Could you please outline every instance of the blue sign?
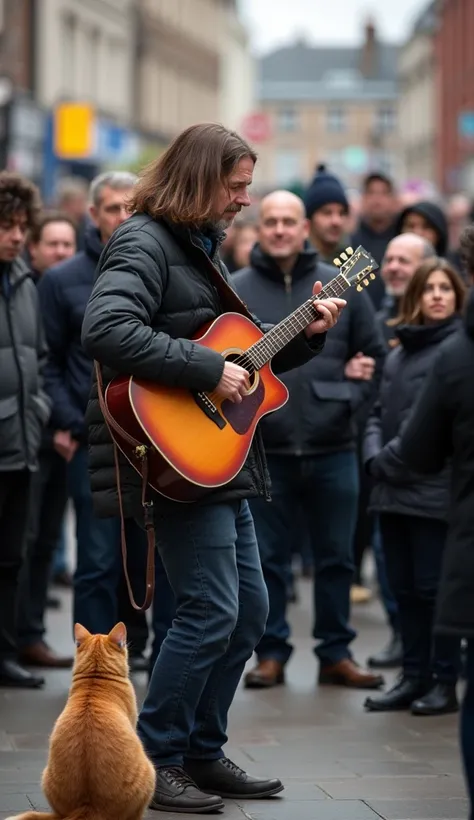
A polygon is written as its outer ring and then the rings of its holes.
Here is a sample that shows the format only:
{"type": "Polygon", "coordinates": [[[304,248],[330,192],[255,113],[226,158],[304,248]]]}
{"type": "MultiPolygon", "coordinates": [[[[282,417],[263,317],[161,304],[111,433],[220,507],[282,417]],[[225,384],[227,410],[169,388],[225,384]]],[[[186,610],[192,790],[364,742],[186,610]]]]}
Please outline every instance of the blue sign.
{"type": "Polygon", "coordinates": [[[461,137],[474,140],[474,111],[464,111],[459,114],[458,119],[458,132],[461,137]]]}

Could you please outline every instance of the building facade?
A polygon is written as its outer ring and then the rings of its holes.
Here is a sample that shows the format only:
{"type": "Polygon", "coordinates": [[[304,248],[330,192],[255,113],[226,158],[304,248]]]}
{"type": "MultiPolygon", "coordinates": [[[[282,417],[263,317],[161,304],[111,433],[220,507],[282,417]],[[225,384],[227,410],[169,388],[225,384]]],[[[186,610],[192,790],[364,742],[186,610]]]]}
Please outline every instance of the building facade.
{"type": "Polygon", "coordinates": [[[78,100],[94,104],[103,116],[108,116],[118,123],[130,125],[133,115],[133,66],[135,39],[134,12],[134,0],[53,0],[41,0],[36,19],[36,93],[39,103],[49,110],[60,100],[78,100]]]}
{"type": "Polygon", "coordinates": [[[400,137],[402,157],[402,175],[405,182],[417,181],[433,184],[437,181],[436,153],[436,136],[438,120],[437,91],[437,70],[435,48],[435,37],[438,23],[437,0],[432,0],[422,13],[416,22],[409,38],[401,49],[399,58],[400,97],[399,101],[400,137]]]}
{"type": "Polygon", "coordinates": [[[261,112],[268,117],[270,136],[259,148],[259,182],[265,187],[302,185],[311,178],[317,164],[323,162],[349,186],[358,185],[362,174],[376,168],[398,178],[400,173],[399,162],[397,48],[390,44],[378,42],[374,25],[370,23],[366,26],[364,43],[358,48],[333,48],[310,46],[304,41],[279,49],[262,58],[259,66],[258,99],[261,112]]]}
{"type": "Polygon", "coordinates": [[[439,0],[439,24],[436,36],[435,49],[437,63],[439,67],[437,74],[437,91],[439,102],[437,122],[437,166],[438,184],[445,194],[463,190],[474,196],[474,51],[472,47],[472,38],[474,30],[474,3],[470,0],[439,0]]]}
{"type": "Polygon", "coordinates": [[[236,0],[222,0],[221,7],[221,25],[222,33],[220,39],[220,78],[218,119],[227,127],[237,131],[241,130],[247,116],[254,110],[255,102],[256,62],[250,47],[248,30],[239,15],[236,0]]]}
{"type": "Polygon", "coordinates": [[[138,33],[137,37],[135,87],[136,102],[135,113],[136,122],[141,131],[152,140],[166,144],[179,132],[191,124],[201,121],[216,121],[219,116],[220,92],[220,65],[222,26],[223,22],[221,0],[137,0],[138,12],[138,33]]]}

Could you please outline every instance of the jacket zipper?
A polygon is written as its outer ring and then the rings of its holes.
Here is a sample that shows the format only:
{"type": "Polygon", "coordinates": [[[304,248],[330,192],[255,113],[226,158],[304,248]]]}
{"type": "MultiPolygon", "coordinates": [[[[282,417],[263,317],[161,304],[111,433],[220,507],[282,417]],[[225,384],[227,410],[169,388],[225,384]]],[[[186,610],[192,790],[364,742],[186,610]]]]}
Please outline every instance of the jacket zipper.
{"type": "MultiPolygon", "coordinates": [[[[300,394],[301,380],[300,368],[296,368],[296,373],[296,388],[294,392],[297,400],[295,410],[296,408],[296,423],[295,427],[296,449],[294,453],[297,457],[302,457],[301,417],[301,403],[299,399],[300,394]]],[[[292,294],[293,278],[291,273],[289,273],[284,275],[284,281],[287,304],[287,315],[291,314],[293,310],[293,301],[292,294]]]]}
{"type": "Polygon", "coordinates": [[[22,371],[17,348],[12,319],[12,303],[14,294],[17,289],[19,284],[24,280],[22,279],[13,286],[8,296],[5,296],[7,311],[7,320],[12,343],[12,348],[16,366],[18,371],[20,388],[20,421],[25,458],[25,467],[28,468],[29,462],[29,458],[28,441],[26,432],[25,413],[25,395],[22,371]]]}

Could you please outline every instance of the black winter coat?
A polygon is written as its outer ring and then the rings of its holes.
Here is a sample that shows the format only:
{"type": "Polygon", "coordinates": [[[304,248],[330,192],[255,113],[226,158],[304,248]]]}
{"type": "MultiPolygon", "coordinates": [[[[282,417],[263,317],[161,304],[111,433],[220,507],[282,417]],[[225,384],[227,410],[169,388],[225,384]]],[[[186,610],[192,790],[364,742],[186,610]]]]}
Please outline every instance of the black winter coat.
{"type": "MultiPolygon", "coordinates": [[[[348,303],[336,326],[330,331],[322,354],[300,367],[285,374],[282,379],[289,389],[290,397],[286,405],[276,413],[264,418],[261,423],[266,452],[274,454],[311,455],[342,451],[355,448],[355,422],[357,415],[375,399],[385,354],[384,345],[376,326],[374,309],[366,293],[358,293],[352,289],[343,294],[348,303]],[[359,350],[376,359],[375,377],[370,382],[347,380],[343,372],[346,364],[359,350]]],[[[321,280],[324,285],[337,275],[337,268],[319,262],[317,252],[309,247],[300,254],[292,273],[285,281],[281,270],[273,259],[262,251],[257,243],[251,254],[251,266],[233,275],[232,282],[241,297],[262,320],[269,323],[277,323],[303,303],[316,280],[321,280]]]]}
{"type": "MultiPolygon", "coordinates": [[[[140,214],[133,216],[118,228],[104,250],[98,265],[98,277],[84,317],[82,340],[86,353],[103,364],[104,386],[118,373],[129,374],[168,385],[199,391],[213,391],[222,376],[224,360],[220,354],[189,340],[204,325],[225,311],[208,273],[213,262],[229,282],[227,271],[218,261],[216,239],[211,260],[199,238],[188,230],[140,214]]],[[[112,444],[99,407],[95,383],[87,411],[89,430],[91,481],[96,511],[100,516],[117,515],[118,508],[112,444]]],[[[229,484],[210,493],[199,504],[269,494],[269,478],[259,429],[246,463],[239,475],[229,484]]],[[[309,343],[302,333],[272,361],[277,372],[305,363],[323,348],[324,336],[317,336],[309,343]]],[[[126,516],[140,515],[141,478],[123,459],[121,466],[124,511],[126,516]]],[[[177,504],[159,496],[156,501],[166,508],[177,504]]]]}
{"type": "Polygon", "coordinates": [[[401,438],[400,455],[411,468],[427,474],[439,472],[450,459],[452,467],[451,475],[449,528],[443,568],[438,595],[437,632],[458,637],[474,638],[474,293],[471,290],[463,328],[440,347],[433,368],[422,389],[415,407],[401,438]]]}
{"type": "Polygon", "coordinates": [[[426,477],[406,466],[400,455],[400,437],[417,397],[438,353],[440,344],[460,328],[460,320],[457,316],[436,325],[423,326],[405,325],[395,329],[400,343],[387,357],[383,373],[379,399],[367,424],[363,447],[364,461],[370,474],[377,481],[371,495],[370,508],[378,513],[393,513],[446,520],[449,506],[449,471],[447,466],[436,476],[426,477]]]}
{"type": "Polygon", "coordinates": [[[0,270],[0,472],[37,468],[37,456],[41,444],[43,431],[50,414],[50,402],[43,389],[43,373],[47,352],[36,289],[33,279],[22,260],[17,259],[11,265],[1,265],[0,270]]]}
{"type": "Polygon", "coordinates": [[[84,238],[85,248],[71,258],[46,271],[38,282],[38,290],[49,351],[45,372],[45,388],[52,401],[51,428],[55,430],[68,430],[79,442],[87,442],[85,416],[92,380],[93,363],[82,347],[81,334],[84,313],[94,285],[96,267],[103,247],[98,229],[89,223],[84,238]]]}

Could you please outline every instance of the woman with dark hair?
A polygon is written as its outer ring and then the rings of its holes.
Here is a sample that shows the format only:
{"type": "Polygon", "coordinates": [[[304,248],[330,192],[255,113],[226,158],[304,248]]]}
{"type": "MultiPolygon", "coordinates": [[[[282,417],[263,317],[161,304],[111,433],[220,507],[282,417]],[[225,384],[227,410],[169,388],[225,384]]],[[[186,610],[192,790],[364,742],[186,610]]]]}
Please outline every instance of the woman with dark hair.
{"type": "MultiPolygon", "coordinates": [[[[474,536],[474,291],[470,291],[461,332],[453,336],[440,352],[433,368],[423,387],[415,408],[401,438],[400,451],[405,462],[413,469],[426,474],[438,473],[451,458],[450,520],[438,598],[435,634],[453,639],[468,639],[466,670],[467,686],[462,707],[461,724],[461,740],[464,765],[471,803],[470,820],[474,819],[474,536]]],[[[461,237],[461,251],[471,283],[474,283],[474,224],[465,229],[461,237]]]]}
{"type": "Polygon", "coordinates": [[[403,298],[400,315],[395,319],[397,344],[386,359],[379,400],[367,425],[364,446],[366,468],[375,481],[370,506],[379,516],[388,580],[398,606],[403,653],[403,670],[401,678],[392,689],[380,696],[367,699],[365,706],[369,711],[389,711],[407,709],[418,715],[439,714],[458,710],[456,688],[459,660],[459,641],[446,638],[432,639],[434,610],[446,538],[450,474],[447,466],[438,476],[426,478],[411,470],[403,463],[399,453],[400,436],[421,387],[443,342],[461,327],[460,315],[465,297],[464,284],[453,268],[445,260],[434,257],[423,262],[414,275],[403,298]]]}

